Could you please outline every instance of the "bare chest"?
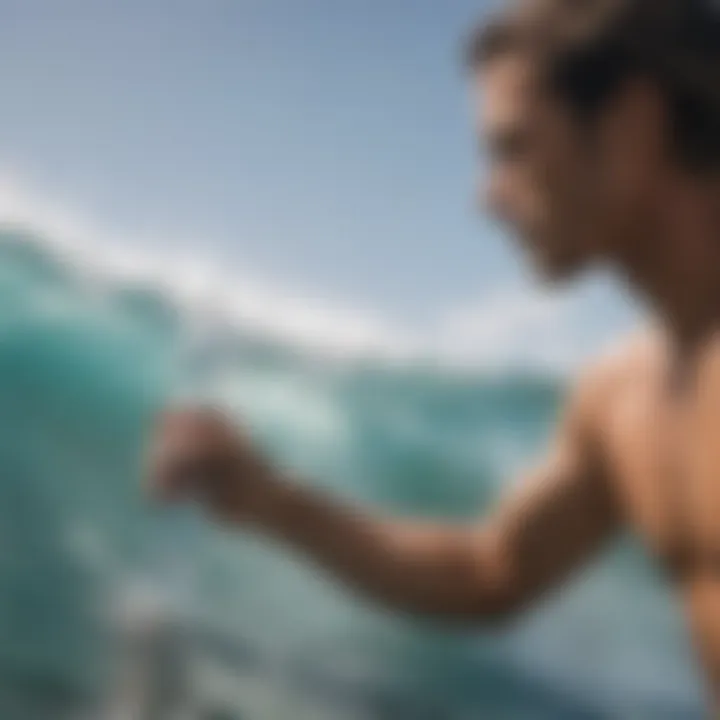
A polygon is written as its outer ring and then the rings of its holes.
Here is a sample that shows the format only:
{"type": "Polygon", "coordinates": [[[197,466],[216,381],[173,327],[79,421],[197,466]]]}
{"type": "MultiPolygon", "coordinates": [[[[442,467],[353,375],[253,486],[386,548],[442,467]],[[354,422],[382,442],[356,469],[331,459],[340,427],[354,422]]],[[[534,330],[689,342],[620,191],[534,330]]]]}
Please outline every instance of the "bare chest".
{"type": "Polygon", "coordinates": [[[704,379],[696,392],[679,402],[671,401],[649,383],[640,382],[617,402],[607,423],[604,440],[610,473],[628,523],[639,533],[653,552],[674,572],[695,572],[700,569],[713,569],[720,580],[720,372],[715,383],[713,376],[704,379]]]}

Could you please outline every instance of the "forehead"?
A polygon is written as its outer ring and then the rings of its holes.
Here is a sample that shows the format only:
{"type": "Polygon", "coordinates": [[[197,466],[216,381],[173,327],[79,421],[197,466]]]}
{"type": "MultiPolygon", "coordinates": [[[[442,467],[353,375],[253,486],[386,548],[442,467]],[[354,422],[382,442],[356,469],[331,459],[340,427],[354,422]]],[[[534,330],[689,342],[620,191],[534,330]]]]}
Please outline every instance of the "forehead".
{"type": "Polygon", "coordinates": [[[538,93],[537,74],[530,59],[519,55],[509,55],[493,61],[476,73],[474,80],[473,95],[480,124],[486,128],[492,128],[517,122],[535,109],[538,93]]]}

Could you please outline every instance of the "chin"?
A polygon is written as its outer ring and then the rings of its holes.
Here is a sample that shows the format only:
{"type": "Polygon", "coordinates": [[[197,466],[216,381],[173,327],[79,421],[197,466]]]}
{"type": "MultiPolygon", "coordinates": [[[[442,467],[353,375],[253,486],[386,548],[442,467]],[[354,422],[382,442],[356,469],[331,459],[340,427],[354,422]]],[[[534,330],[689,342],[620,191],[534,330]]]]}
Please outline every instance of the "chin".
{"type": "Polygon", "coordinates": [[[535,273],[540,281],[544,284],[552,286],[561,286],[572,282],[582,275],[586,271],[587,264],[584,260],[577,258],[561,257],[536,257],[533,264],[535,273]]]}
{"type": "Polygon", "coordinates": [[[561,285],[572,281],[584,273],[591,260],[585,253],[580,251],[582,246],[575,233],[570,234],[571,241],[560,240],[557,234],[523,232],[519,232],[517,236],[521,241],[519,246],[529,263],[532,270],[539,280],[548,285],[561,285]]]}

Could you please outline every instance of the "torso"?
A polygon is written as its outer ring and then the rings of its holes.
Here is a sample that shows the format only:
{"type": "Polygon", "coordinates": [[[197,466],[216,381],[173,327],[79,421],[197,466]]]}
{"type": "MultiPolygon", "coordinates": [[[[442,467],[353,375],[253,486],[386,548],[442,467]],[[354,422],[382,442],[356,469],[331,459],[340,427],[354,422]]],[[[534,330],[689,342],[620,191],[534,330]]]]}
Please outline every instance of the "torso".
{"type": "Polygon", "coordinates": [[[701,352],[696,366],[681,389],[672,391],[669,381],[669,365],[659,343],[649,343],[635,349],[625,360],[611,399],[606,405],[601,425],[601,439],[610,477],[629,525],[635,529],[662,564],[683,597],[699,654],[720,702],[720,345],[719,341],[708,344],[701,352]]]}

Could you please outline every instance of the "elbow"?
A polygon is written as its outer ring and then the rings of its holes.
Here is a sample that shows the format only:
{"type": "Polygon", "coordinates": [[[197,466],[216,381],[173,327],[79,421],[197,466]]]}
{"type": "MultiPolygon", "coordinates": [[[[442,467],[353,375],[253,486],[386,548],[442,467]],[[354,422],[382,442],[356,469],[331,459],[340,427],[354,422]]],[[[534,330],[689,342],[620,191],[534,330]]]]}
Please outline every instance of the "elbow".
{"type": "Polygon", "coordinates": [[[375,586],[375,598],[385,606],[405,614],[443,622],[456,622],[493,628],[509,624],[521,614],[532,599],[528,596],[530,587],[516,567],[515,563],[506,560],[506,553],[497,550],[493,544],[482,544],[479,553],[474,539],[463,536],[431,564],[420,560],[398,567],[396,572],[383,574],[375,586]]]}
{"type": "Polygon", "coordinates": [[[516,621],[525,611],[527,607],[527,598],[513,589],[499,591],[478,598],[474,613],[475,620],[483,625],[498,629],[502,629],[516,621]]]}
{"type": "Polygon", "coordinates": [[[454,598],[445,596],[407,597],[385,598],[384,604],[404,614],[431,621],[455,623],[489,629],[503,629],[518,619],[527,608],[527,601],[520,593],[509,589],[500,589],[490,592],[485,589],[479,592],[468,592],[454,598]]]}
{"type": "Polygon", "coordinates": [[[464,616],[467,620],[492,629],[501,629],[518,619],[532,602],[528,588],[508,564],[495,562],[486,564],[480,573],[476,574],[466,585],[465,601],[461,603],[464,616]]]}

